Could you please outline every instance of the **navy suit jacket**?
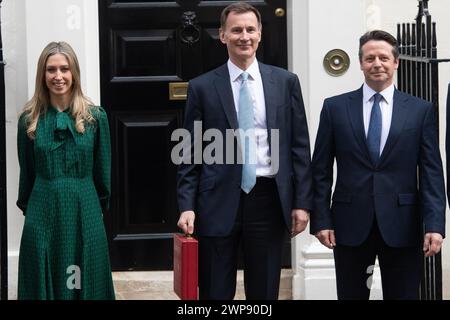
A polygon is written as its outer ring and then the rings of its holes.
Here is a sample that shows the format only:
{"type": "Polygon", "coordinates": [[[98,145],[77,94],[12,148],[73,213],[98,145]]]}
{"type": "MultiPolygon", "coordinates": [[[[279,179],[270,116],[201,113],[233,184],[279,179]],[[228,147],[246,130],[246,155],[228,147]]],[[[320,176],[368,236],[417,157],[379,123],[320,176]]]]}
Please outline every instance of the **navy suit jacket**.
{"type": "Polygon", "coordinates": [[[432,104],[395,90],[394,97],[392,120],[387,140],[377,165],[371,162],[366,142],[363,119],[363,91],[361,86],[359,90],[326,99],[322,110],[313,158],[314,208],[311,217],[311,233],[326,229],[335,229],[336,243],[351,246],[360,245],[367,237],[373,224],[375,215],[383,239],[391,247],[403,247],[417,245],[423,241],[423,232],[437,232],[445,236],[445,193],[443,173],[438,143],[435,112],[432,104]],[[337,178],[330,208],[334,158],[337,165],[337,178]]]}
{"type": "MultiPolygon", "coordinates": [[[[447,182],[447,186],[450,182],[450,83],[448,86],[447,100],[446,113],[446,162],[447,182]]],[[[448,186],[447,188],[447,197],[450,204],[450,189],[448,186]]]]}
{"type": "MultiPolygon", "coordinates": [[[[280,68],[259,63],[259,67],[263,83],[266,111],[267,126],[269,134],[269,148],[273,149],[270,140],[271,129],[279,129],[279,170],[275,177],[286,226],[291,228],[291,208],[312,210],[312,181],[309,137],[304,107],[299,80],[296,75],[280,68]]],[[[196,213],[195,228],[197,234],[201,236],[227,236],[232,230],[240,202],[242,165],[235,162],[231,164],[180,164],[177,177],[178,203],[180,212],[192,210],[196,213]]],[[[193,135],[194,129],[194,121],[202,121],[202,130],[217,129],[225,136],[227,129],[238,129],[238,123],[227,64],[189,81],[188,98],[186,106],[184,127],[193,135]]],[[[223,154],[226,155],[225,142],[223,154]]]]}

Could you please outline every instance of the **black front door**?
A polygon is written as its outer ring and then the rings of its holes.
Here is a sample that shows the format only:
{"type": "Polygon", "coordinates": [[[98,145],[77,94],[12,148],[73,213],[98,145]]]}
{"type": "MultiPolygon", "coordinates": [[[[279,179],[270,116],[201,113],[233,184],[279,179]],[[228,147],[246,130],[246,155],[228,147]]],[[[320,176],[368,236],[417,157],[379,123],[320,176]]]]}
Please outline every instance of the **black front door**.
{"type": "MultiPolygon", "coordinates": [[[[166,270],[172,268],[172,233],[178,231],[176,224],[179,215],[176,198],[176,167],[171,160],[171,150],[175,143],[170,141],[172,132],[182,126],[187,82],[194,77],[225,63],[227,59],[226,47],[219,41],[219,20],[222,9],[232,1],[209,1],[189,0],[169,1],[99,0],[101,81],[101,104],[107,111],[110,119],[113,160],[111,209],[106,218],[107,231],[110,241],[112,268],[116,270],[166,270]]],[[[287,68],[286,5],[286,0],[251,1],[261,12],[263,20],[263,38],[258,51],[258,60],[270,64],[287,68]]],[[[290,266],[290,250],[288,246],[284,265],[290,266]]]]}

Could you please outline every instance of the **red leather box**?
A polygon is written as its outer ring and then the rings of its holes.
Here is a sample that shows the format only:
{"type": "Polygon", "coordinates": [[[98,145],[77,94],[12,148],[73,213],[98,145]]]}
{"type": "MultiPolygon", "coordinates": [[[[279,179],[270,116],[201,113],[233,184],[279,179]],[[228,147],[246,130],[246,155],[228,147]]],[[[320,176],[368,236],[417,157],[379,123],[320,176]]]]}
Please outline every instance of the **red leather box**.
{"type": "Polygon", "coordinates": [[[181,234],[174,234],[174,259],[173,263],[174,279],[174,292],[183,300],[198,300],[198,241],[192,237],[187,237],[181,234]]]}

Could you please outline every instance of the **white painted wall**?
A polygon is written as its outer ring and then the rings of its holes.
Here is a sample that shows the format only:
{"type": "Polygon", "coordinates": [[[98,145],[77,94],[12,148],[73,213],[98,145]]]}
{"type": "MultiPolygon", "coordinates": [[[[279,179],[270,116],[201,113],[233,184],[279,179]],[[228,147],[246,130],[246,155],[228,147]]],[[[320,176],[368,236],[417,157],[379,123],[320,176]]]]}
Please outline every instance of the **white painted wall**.
{"type": "MultiPolygon", "coordinates": [[[[51,41],[66,41],[73,47],[78,57],[81,69],[81,81],[84,92],[93,99],[95,103],[99,103],[100,92],[99,85],[99,55],[98,32],[98,1],[80,0],[41,0],[37,1],[29,0],[25,0],[26,18],[28,71],[28,84],[34,84],[36,71],[36,64],[39,56],[43,48],[51,41]]],[[[34,85],[30,85],[28,91],[29,98],[34,91],[34,85]]]]}
{"type": "Polygon", "coordinates": [[[6,94],[6,144],[7,152],[6,156],[7,164],[7,182],[8,256],[8,267],[9,297],[14,297],[17,285],[17,269],[18,255],[21,232],[23,224],[23,217],[21,211],[17,209],[15,203],[17,199],[18,187],[18,165],[16,144],[17,124],[17,116],[18,112],[27,99],[28,82],[26,81],[27,77],[26,36],[25,23],[25,0],[4,0],[2,3],[2,30],[4,54],[4,60],[6,61],[5,74],[6,86],[5,90],[6,94]]]}

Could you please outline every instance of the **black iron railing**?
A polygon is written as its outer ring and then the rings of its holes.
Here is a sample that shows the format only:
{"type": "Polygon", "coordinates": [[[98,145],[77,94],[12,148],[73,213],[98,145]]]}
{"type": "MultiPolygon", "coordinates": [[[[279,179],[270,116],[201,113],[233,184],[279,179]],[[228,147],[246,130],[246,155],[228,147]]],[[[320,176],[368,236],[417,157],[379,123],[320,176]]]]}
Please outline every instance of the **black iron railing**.
{"type": "MultiPolygon", "coordinates": [[[[433,103],[435,109],[437,121],[439,125],[439,76],[438,71],[439,63],[444,62],[449,62],[450,59],[437,59],[437,48],[436,25],[432,20],[428,7],[429,0],[418,0],[419,4],[419,11],[414,23],[403,23],[397,25],[397,40],[399,44],[400,54],[400,61],[397,73],[398,87],[399,90],[433,103]]],[[[420,294],[421,299],[426,300],[442,300],[442,272],[441,253],[434,257],[428,258],[424,258],[424,270],[421,283],[420,294]]]]}
{"type": "Polygon", "coordinates": [[[4,71],[3,50],[1,32],[1,4],[2,0],[0,0],[0,299],[5,300],[7,299],[7,219],[6,196],[6,141],[5,118],[5,86],[4,71]]]}

